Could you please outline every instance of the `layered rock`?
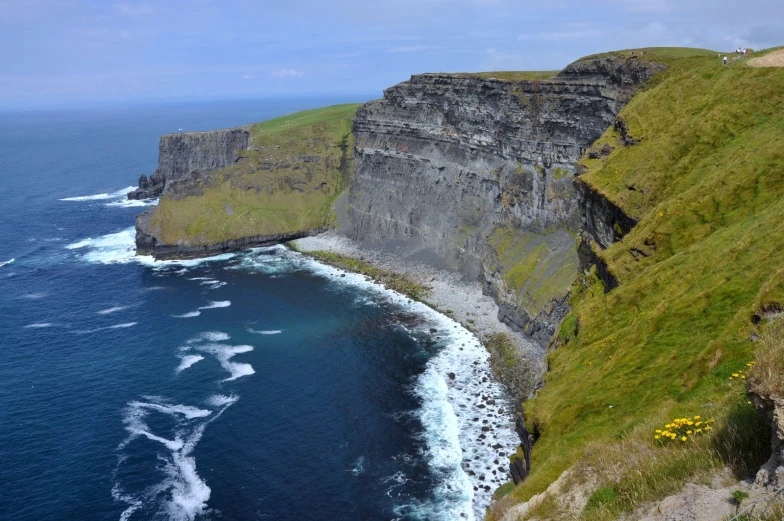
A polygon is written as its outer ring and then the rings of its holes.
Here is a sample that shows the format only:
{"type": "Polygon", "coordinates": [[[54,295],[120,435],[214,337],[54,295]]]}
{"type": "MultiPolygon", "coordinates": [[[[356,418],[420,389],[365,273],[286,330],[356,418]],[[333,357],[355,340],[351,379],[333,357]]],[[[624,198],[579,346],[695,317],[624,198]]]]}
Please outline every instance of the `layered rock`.
{"type": "MultiPolygon", "coordinates": [[[[581,217],[573,176],[575,162],[612,123],[637,86],[657,70],[656,64],[612,56],[586,58],[569,66],[550,81],[509,81],[469,75],[423,74],[386,90],[383,98],[360,107],[353,128],[356,140],[357,171],[350,188],[347,220],[342,229],[351,239],[464,273],[468,278],[482,277],[488,281],[486,288],[502,306],[502,320],[546,342],[566,310],[565,293],[577,269],[575,241],[563,249],[562,264],[574,263],[567,284],[549,288],[549,298],[541,299],[541,287],[523,288],[508,277],[509,269],[492,257],[504,257],[508,252],[490,245],[488,239],[498,228],[547,235],[558,230],[578,231],[581,217]]],[[[524,258],[534,252],[525,248],[516,254],[524,258]]]]}
{"type": "Polygon", "coordinates": [[[250,126],[215,131],[167,134],[161,137],[159,143],[159,161],[157,170],[149,177],[142,175],[139,181],[139,188],[127,194],[129,199],[143,199],[157,197],[163,193],[168,182],[183,178],[198,170],[214,170],[227,167],[234,163],[239,157],[238,152],[249,148],[251,144],[250,126]]]}

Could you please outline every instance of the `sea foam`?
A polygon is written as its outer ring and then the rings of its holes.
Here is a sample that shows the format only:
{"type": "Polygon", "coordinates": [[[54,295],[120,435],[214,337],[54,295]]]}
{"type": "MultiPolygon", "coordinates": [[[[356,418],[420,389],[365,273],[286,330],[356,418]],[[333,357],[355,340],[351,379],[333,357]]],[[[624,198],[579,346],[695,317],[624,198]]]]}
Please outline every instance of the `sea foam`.
{"type": "Polygon", "coordinates": [[[97,311],[96,313],[102,315],[106,315],[110,314],[127,309],[129,307],[127,306],[115,306],[109,308],[97,311]]]}
{"type": "Polygon", "coordinates": [[[83,196],[63,198],[59,199],[61,201],[77,202],[116,199],[124,197],[130,192],[134,190],[137,187],[131,186],[125,188],[112,193],[105,193],[83,196]]]}
{"type": "MultiPolygon", "coordinates": [[[[164,461],[165,479],[148,487],[139,494],[126,493],[118,482],[113,485],[112,497],[129,505],[121,515],[121,520],[129,520],[134,511],[144,508],[154,511],[154,518],[164,517],[176,521],[192,521],[205,512],[212,490],[198,474],[193,452],[208,425],[222,415],[227,408],[237,401],[237,396],[214,396],[206,401],[215,409],[209,410],[191,406],[169,403],[159,397],[146,397],[147,402],[131,401],[126,408],[123,421],[129,435],[117,448],[124,451],[135,439],[142,438],[158,443],[167,449],[168,454],[159,454],[158,458],[164,461]],[[179,421],[173,439],[155,434],[150,430],[145,420],[151,412],[163,413],[179,421]]],[[[126,462],[128,456],[121,456],[115,469],[115,480],[121,466],[126,462]]]]}
{"type": "Polygon", "coordinates": [[[422,304],[366,279],[363,275],[345,272],[319,263],[300,254],[279,248],[273,255],[248,256],[238,265],[243,268],[272,273],[305,268],[334,282],[337,290],[351,285],[359,290],[358,303],[363,299],[362,292],[372,291],[375,301],[384,302],[421,317],[420,323],[409,332],[415,338],[426,338],[431,328],[438,329],[439,352],[428,361],[426,368],[413,385],[412,390],[423,402],[417,413],[424,428],[422,436],[426,458],[440,482],[431,500],[423,502],[402,502],[396,508],[401,516],[433,520],[482,519],[494,489],[509,480],[502,455],[511,454],[519,443],[513,424],[513,409],[503,386],[496,382],[489,368],[489,354],[474,335],[455,321],[422,304]]]}
{"type": "Polygon", "coordinates": [[[246,330],[251,333],[263,335],[274,335],[281,334],[283,330],[256,330],[249,328],[246,330]]]}

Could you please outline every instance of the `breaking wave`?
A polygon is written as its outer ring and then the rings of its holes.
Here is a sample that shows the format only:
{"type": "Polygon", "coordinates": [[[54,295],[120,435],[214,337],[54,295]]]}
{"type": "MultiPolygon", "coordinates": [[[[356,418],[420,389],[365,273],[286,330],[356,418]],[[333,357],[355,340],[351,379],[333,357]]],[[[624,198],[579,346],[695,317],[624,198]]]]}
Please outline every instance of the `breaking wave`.
{"type": "Polygon", "coordinates": [[[61,201],[77,202],[116,199],[124,197],[130,192],[137,188],[134,186],[130,186],[112,193],[104,193],[92,195],[63,198],[59,199],[61,201]]]}

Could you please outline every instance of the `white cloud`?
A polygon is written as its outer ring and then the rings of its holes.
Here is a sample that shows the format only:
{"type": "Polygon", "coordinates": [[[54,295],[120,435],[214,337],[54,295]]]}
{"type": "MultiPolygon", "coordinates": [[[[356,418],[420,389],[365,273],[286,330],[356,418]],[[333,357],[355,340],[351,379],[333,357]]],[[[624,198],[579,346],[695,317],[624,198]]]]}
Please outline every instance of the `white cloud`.
{"type": "Polygon", "coordinates": [[[274,71],[270,74],[274,77],[283,78],[287,78],[300,77],[304,75],[303,71],[296,69],[290,68],[288,69],[285,68],[274,71]]]}
{"type": "Polygon", "coordinates": [[[250,74],[245,74],[240,77],[244,80],[246,80],[254,78],[254,75],[250,74]]]}

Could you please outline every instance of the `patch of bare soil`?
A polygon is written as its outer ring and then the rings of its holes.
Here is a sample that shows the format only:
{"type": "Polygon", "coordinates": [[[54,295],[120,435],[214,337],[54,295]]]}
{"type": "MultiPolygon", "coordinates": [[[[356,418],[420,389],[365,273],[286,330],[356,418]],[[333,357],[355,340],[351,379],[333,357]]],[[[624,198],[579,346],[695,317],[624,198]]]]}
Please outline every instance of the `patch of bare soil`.
{"type": "Polygon", "coordinates": [[[764,56],[752,59],[748,61],[748,65],[754,67],[784,67],[784,48],[770,53],[764,56]]]}

